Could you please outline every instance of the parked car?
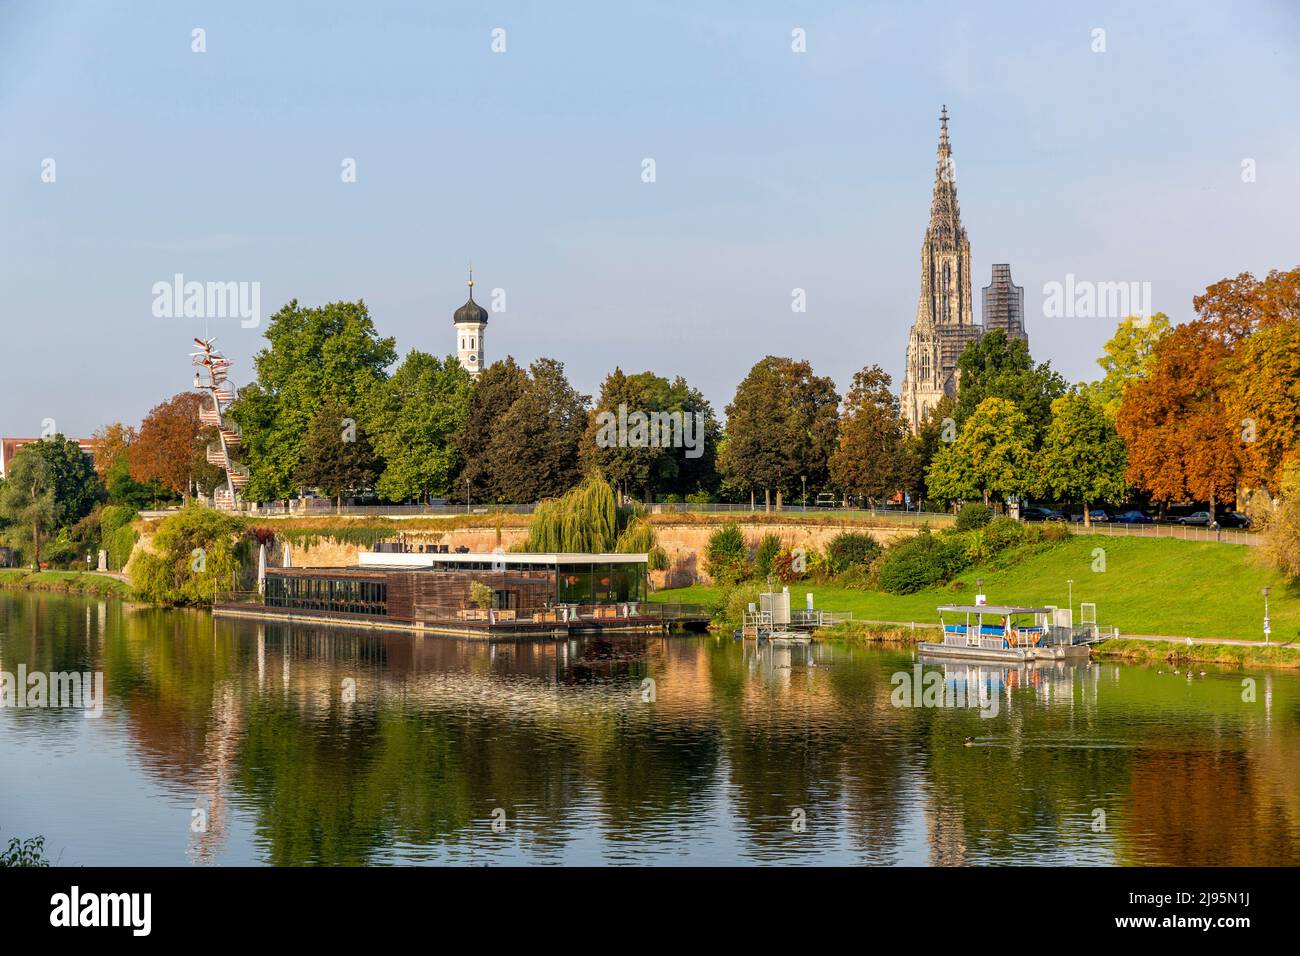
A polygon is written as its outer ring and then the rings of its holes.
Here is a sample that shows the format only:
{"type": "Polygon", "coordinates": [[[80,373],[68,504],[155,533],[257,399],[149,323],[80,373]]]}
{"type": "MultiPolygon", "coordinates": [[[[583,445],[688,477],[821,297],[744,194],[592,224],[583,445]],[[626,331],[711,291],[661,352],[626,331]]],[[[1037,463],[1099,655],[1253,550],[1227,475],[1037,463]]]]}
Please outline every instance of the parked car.
{"type": "MultiPolygon", "coordinates": [[[[1091,523],[1102,523],[1111,521],[1110,517],[1106,511],[1102,509],[1089,509],[1089,516],[1091,523]]],[[[1081,512],[1080,514],[1071,516],[1071,520],[1077,523],[1083,523],[1083,516],[1081,512]]]]}
{"type": "Polygon", "coordinates": [[[1053,509],[1030,507],[1020,509],[1020,516],[1023,521],[1064,521],[1064,515],[1060,512],[1053,509]]]}
{"type": "Polygon", "coordinates": [[[1117,523],[1134,524],[1143,524],[1152,523],[1153,519],[1140,510],[1132,510],[1116,514],[1111,520],[1117,523]]]}
{"type": "Polygon", "coordinates": [[[1211,522],[1211,514],[1207,511],[1199,511],[1177,519],[1178,524],[1186,526],[1208,526],[1211,522]]]}
{"type": "Polygon", "coordinates": [[[1238,512],[1232,511],[1226,512],[1220,516],[1219,521],[1220,526],[1224,528],[1240,528],[1247,529],[1252,526],[1252,521],[1249,516],[1238,512]]]}

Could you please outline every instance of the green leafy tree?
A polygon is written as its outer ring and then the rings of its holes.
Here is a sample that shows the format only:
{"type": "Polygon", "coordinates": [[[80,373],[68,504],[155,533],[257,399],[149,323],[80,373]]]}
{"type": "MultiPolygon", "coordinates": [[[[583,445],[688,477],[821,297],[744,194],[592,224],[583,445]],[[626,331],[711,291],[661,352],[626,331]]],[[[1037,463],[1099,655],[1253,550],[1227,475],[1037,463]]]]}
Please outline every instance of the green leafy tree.
{"type": "Polygon", "coordinates": [[[489,445],[490,470],[499,495],[507,501],[526,503],[560,495],[580,481],[579,442],[586,427],[588,398],[576,392],[565,377],[563,363],[543,357],[530,365],[529,379],[522,393],[498,422],[489,445]]]}
{"type": "Polygon", "coordinates": [[[1003,330],[993,330],[967,346],[958,359],[960,379],[955,420],[960,429],[982,402],[989,398],[1000,398],[1014,402],[1020,410],[1030,431],[1027,437],[1030,448],[1035,448],[1048,428],[1051,418],[1051,403],[1066,391],[1066,381],[1046,363],[1035,365],[1024,340],[1009,340],[1003,330]]]}
{"type": "Polygon", "coordinates": [[[945,396],[927,411],[916,432],[906,437],[903,441],[901,467],[901,483],[914,502],[937,497],[927,486],[926,477],[931,464],[941,448],[955,439],[957,434],[956,419],[956,400],[950,396],[945,396]]]}
{"type": "Polygon", "coordinates": [[[1103,372],[1103,378],[1089,385],[1089,390],[1110,420],[1115,421],[1125,391],[1129,384],[1146,376],[1150,369],[1155,346],[1170,329],[1169,319],[1163,312],[1147,317],[1131,315],[1120,322],[1115,333],[1105,345],[1103,356],[1097,360],[1103,372]]]}
{"type": "Polygon", "coordinates": [[[942,448],[935,457],[927,476],[928,487],[939,497],[951,500],[963,500],[980,497],[986,506],[993,496],[1004,498],[1009,495],[1023,493],[1030,480],[1031,451],[1025,437],[1030,431],[1027,420],[1014,402],[1000,398],[986,398],[975,410],[959,431],[956,441],[942,448]]]}
{"type": "Polygon", "coordinates": [[[622,496],[637,493],[651,501],[656,492],[688,493],[702,486],[716,486],[712,472],[719,426],[708,402],[681,377],[672,382],[649,371],[630,375],[617,368],[605,380],[583,437],[580,452],[585,470],[598,470],[622,496]]]}
{"type": "Polygon", "coordinates": [[[385,369],[396,360],[393,338],[380,338],[364,302],[334,302],[318,308],[301,307],[295,299],[271,317],[265,334],[269,345],[254,357],[257,381],[242,389],[229,414],[243,429],[242,456],[250,471],[250,481],[243,494],[250,500],[261,501],[290,497],[297,488],[296,476],[311,421],[327,396],[350,408],[362,408],[372,392],[386,377],[385,369]]]}
{"type": "Polygon", "coordinates": [[[57,526],[58,503],[56,498],[54,477],[48,461],[40,452],[37,442],[20,448],[11,461],[7,477],[0,485],[0,515],[7,523],[5,530],[6,538],[12,546],[26,551],[29,543],[31,563],[39,568],[43,543],[57,526]]]}
{"type": "Polygon", "coordinates": [[[56,525],[60,527],[70,526],[90,513],[103,497],[103,488],[95,471],[91,459],[87,457],[76,442],[57,435],[23,447],[23,451],[30,449],[44,460],[48,467],[47,474],[54,492],[56,525]]]}
{"type": "Polygon", "coordinates": [[[774,491],[778,509],[783,496],[801,487],[804,479],[814,487],[824,486],[829,479],[829,461],[837,445],[839,397],[830,378],[815,376],[810,363],[782,357],[768,356],[756,363],[738,387],[732,403],[727,406],[727,439],[719,456],[719,468],[734,487],[763,488],[768,507],[774,491]]]}
{"type": "Polygon", "coordinates": [[[337,505],[341,510],[342,496],[356,493],[372,486],[379,472],[379,466],[365,430],[358,426],[351,410],[338,400],[328,399],[322,404],[311,420],[295,474],[296,481],[303,486],[317,488],[336,500],[337,505]]]}
{"type": "Polygon", "coordinates": [[[1038,495],[1065,501],[1082,501],[1084,526],[1091,526],[1090,504],[1101,501],[1121,501],[1126,494],[1127,486],[1124,476],[1127,465],[1126,449],[1103,407],[1085,390],[1075,389],[1053,402],[1053,418],[1042,447],[1035,459],[1035,491],[1038,495]]]}
{"type": "Polygon", "coordinates": [[[899,399],[893,394],[891,377],[876,364],[857,372],[845,401],[845,410],[840,420],[839,443],[830,461],[830,477],[834,485],[846,493],[866,498],[873,508],[877,500],[895,495],[903,481],[905,425],[901,417],[899,399]]]}
{"type": "Polygon", "coordinates": [[[413,349],[392,376],[373,391],[367,416],[370,438],[385,467],[375,489],[385,499],[397,502],[447,495],[459,462],[455,439],[466,423],[473,380],[453,355],[440,359],[413,349]]]}
{"type": "Polygon", "coordinates": [[[523,394],[528,384],[528,374],[510,357],[487,366],[473,384],[469,400],[465,424],[456,439],[462,469],[456,480],[456,495],[466,494],[474,500],[492,502],[505,499],[504,493],[493,470],[492,441],[498,427],[512,406],[523,394]]]}

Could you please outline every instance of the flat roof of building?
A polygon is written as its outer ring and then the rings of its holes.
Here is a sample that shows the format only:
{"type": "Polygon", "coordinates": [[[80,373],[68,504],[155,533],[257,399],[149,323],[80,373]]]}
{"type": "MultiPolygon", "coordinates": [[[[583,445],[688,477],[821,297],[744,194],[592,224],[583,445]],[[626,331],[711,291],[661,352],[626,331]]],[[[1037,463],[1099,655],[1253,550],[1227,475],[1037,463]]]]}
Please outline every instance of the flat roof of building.
{"type": "Polygon", "coordinates": [[[359,552],[358,558],[361,567],[424,568],[442,565],[474,564],[502,562],[514,565],[528,565],[542,567],[553,567],[563,564],[648,564],[648,555],[643,553],[534,553],[492,551],[491,552],[427,553],[359,552]]]}

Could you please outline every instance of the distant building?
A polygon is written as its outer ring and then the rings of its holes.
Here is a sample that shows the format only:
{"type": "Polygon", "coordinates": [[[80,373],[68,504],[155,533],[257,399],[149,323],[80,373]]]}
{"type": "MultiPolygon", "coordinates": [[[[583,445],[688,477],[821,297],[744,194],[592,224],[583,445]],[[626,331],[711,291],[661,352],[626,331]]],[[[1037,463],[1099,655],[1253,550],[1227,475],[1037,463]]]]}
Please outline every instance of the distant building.
{"type": "Polygon", "coordinates": [[[1024,325],[1024,289],[1011,281],[1010,264],[993,264],[991,284],[983,288],[982,309],[981,315],[984,332],[1002,329],[1010,340],[1018,339],[1028,343],[1024,325]]]}
{"type": "Polygon", "coordinates": [[[473,300],[473,288],[474,282],[471,269],[468,281],[469,297],[466,303],[456,310],[453,317],[457,338],[457,356],[461,364],[476,380],[485,366],[484,334],[488,318],[488,312],[473,300]]]}
{"type": "Polygon", "coordinates": [[[970,243],[960,218],[945,106],[942,115],[930,220],[921,249],[921,288],[915,322],[910,333],[906,368],[901,391],[902,414],[914,432],[925,416],[944,396],[957,394],[957,359],[968,343],[979,338],[979,330],[973,321],[970,243]]]}
{"type": "MultiPolygon", "coordinates": [[[[43,440],[39,438],[0,438],[0,479],[6,478],[13,458],[22,446],[43,440]]],[[[93,459],[97,444],[96,440],[92,438],[78,438],[70,440],[76,441],[86,456],[93,459]]]]}
{"type": "Polygon", "coordinates": [[[1002,329],[1010,337],[1026,341],[1023,288],[1012,284],[1009,264],[994,264],[992,282],[983,289],[982,325],[973,321],[970,243],[960,219],[946,106],[940,115],[941,125],[930,220],[921,249],[921,287],[916,317],[909,336],[906,365],[900,393],[902,415],[913,432],[944,396],[955,397],[959,386],[958,360],[965,347],[991,329],[1002,329]]]}

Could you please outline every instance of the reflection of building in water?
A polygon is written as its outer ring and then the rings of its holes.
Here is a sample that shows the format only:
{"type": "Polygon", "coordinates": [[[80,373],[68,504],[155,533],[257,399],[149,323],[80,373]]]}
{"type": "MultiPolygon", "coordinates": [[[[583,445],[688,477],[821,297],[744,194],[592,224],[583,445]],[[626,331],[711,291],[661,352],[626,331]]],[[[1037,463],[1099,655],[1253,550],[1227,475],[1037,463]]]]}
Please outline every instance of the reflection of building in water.
{"type": "Polygon", "coordinates": [[[929,864],[933,866],[956,866],[965,865],[967,861],[967,848],[963,815],[959,807],[939,801],[932,796],[927,801],[924,812],[929,850],[929,864]]]}

